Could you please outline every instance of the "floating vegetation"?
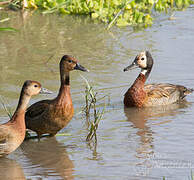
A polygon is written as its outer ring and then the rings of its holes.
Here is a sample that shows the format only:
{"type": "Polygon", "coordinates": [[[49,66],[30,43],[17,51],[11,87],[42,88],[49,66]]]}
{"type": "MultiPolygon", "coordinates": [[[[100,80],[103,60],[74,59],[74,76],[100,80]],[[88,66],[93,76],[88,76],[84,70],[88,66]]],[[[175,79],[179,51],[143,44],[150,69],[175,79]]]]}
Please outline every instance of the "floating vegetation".
{"type": "Polygon", "coordinates": [[[9,2],[9,7],[12,9],[16,9],[21,8],[19,9],[29,8],[38,9],[36,8],[42,9],[44,14],[49,13],[53,13],[58,12],[62,14],[67,14],[86,15],[90,16],[94,21],[96,19],[105,23],[109,26],[107,26],[108,29],[112,27],[115,23],[118,26],[128,26],[130,25],[135,26],[141,24],[147,27],[153,23],[153,12],[164,12],[168,13],[169,11],[182,10],[186,8],[191,4],[193,4],[193,0],[14,0],[9,2]]]}
{"type": "Polygon", "coordinates": [[[97,142],[97,130],[99,126],[99,123],[102,118],[105,111],[106,105],[105,101],[103,104],[103,108],[101,111],[99,107],[100,105],[102,100],[103,100],[108,96],[104,96],[98,97],[98,94],[88,82],[87,79],[82,76],[81,76],[85,81],[86,82],[85,99],[85,105],[84,110],[83,110],[86,116],[88,123],[89,128],[89,132],[86,138],[86,141],[90,141],[94,138],[96,144],[97,142]],[[90,115],[92,110],[94,111],[92,113],[93,117],[92,119],[90,115]]]}
{"type": "MultiPolygon", "coordinates": [[[[38,135],[37,137],[36,133],[34,133],[34,132],[30,130],[26,130],[25,139],[25,140],[34,139],[38,139],[38,135]]],[[[71,134],[67,133],[58,133],[54,136],[56,137],[63,136],[71,136],[71,134]]],[[[50,137],[50,135],[49,134],[45,134],[41,136],[41,138],[46,137],[50,137]]]]}
{"type": "Polygon", "coordinates": [[[58,137],[56,136],[71,136],[71,134],[67,133],[58,133],[54,136],[58,137]]]}

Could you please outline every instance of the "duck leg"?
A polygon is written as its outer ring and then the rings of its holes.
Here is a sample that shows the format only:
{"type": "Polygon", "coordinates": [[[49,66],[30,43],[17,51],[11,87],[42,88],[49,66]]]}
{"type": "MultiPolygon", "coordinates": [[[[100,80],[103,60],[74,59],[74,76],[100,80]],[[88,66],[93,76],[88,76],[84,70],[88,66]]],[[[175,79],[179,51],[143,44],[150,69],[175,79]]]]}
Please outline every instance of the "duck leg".
{"type": "Polygon", "coordinates": [[[41,134],[37,133],[38,142],[40,142],[41,134]]]}

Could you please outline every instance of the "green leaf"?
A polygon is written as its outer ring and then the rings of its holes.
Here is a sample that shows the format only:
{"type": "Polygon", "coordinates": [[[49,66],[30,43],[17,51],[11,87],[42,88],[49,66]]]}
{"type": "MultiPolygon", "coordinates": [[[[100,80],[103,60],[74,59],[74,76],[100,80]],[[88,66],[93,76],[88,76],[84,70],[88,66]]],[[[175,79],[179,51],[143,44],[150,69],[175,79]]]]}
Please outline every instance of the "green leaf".
{"type": "Polygon", "coordinates": [[[121,26],[120,27],[129,25],[129,23],[124,19],[118,19],[117,22],[117,26],[121,26]]]}
{"type": "Polygon", "coordinates": [[[10,18],[6,18],[1,20],[0,19],[0,23],[8,21],[10,18]]]}
{"type": "Polygon", "coordinates": [[[96,19],[99,15],[96,13],[92,13],[91,17],[94,19],[96,19]]]}
{"type": "Polygon", "coordinates": [[[143,20],[144,14],[140,12],[138,18],[137,19],[137,23],[140,23],[138,24],[143,23],[143,20]]]}
{"type": "Polygon", "coordinates": [[[67,133],[60,133],[56,134],[56,136],[71,136],[71,134],[67,133]]]}
{"type": "Polygon", "coordinates": [[[13,32],[17,32],[18,30],[14,28],[8,27],[0,27],[0,31],[6,31],[13,32]]]}

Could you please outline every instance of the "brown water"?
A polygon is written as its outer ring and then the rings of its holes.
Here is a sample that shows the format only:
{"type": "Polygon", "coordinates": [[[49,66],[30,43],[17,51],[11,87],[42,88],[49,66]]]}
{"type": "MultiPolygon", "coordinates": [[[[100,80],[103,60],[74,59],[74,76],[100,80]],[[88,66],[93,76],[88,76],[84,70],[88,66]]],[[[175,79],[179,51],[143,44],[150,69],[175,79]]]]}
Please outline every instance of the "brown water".
{"type": "MultiPolygon", "coordinates": [[[[0,179],[8,178],[13,179],[75,179],[138,180],[162,179],[163,175],[170,180],[187,179],[194,167],[194,148],[193,144],[194,134],[194,95],[187,96],[187,102],[162,107],[143,109],[130,108],[124,110],[123,103],[123,95],[136,77],[139,70],[123,73],[123,68],[130,63],[141,50],[151,50],[155,61],[154,67],[148,82],[166,82],[184,85],[190,87],[194,87],[194,50],[194,6],[185,11],[175,13],[176,20],[171,21],[164,15],[156,19],[155,24],[149,29],[134,31],[130,27],[122,28],[113,27],[110,31],[106,31],[103,24],[95,24],[88,19],[68,16],[48,15],[44,16],[38,13],[27,13],[23,15],[17,12],[0,12],[1,17],[10,17],[9,21],[0,24],[1,27],[10,26],[19,29],[19,32],[0,32],[0,81],[1,85],[0,95],[12,111],[15,109],[22,84],[27,79],[38,80],[47,88],[56,93],[46,97],[40,95],[33,98],[30,103],[43,99],[55,97],[59,87],[58,63],[62,55],[67,54],[74,55],[83,65],[89,69],[90,73],[82,73],[96,89],[103,89],[102,93],[110,95],[110,104],[107,105],[106,110],[98,130],[98,143],[96,148],[85,141],[88,132],[84,116],[79,113],[84,105],[83,91],[86,85],[78,72],[71,72],[71,85],[72,97],[75,109],[75,114],[68,126],[61,131],[70,136],[58,136],[54,138],[44,138],[39,142],[35,140],[26,141],[13,153],[5,159],[0,159],[0,179]]],[[[0,110],[1,124],[9,119],[2,106],[0,110]]]]}

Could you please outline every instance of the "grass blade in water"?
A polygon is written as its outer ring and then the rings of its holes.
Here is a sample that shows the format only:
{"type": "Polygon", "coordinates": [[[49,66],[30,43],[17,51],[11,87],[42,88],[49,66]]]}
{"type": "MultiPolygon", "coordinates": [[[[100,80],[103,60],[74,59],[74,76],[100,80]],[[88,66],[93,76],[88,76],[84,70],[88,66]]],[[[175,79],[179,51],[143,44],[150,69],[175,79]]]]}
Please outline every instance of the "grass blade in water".
{"type": "Polygon", "coordinates": [[[13,32],[17,32],[18,30],[14,28],[8,27],[0,27],[0,31],[6,31],[13,32]]]}
{"type": "Polygon", "coordinates": [[[8,21],[10,18],[6,18],[1,20],[0,19],[0,23],[8,21]]]}
{"type": "Polygon", "coordinates": [[[5,102],[2,98],[3,97],[0,97],[0,101],[6,113],[9,117],[10,119],[12,117],[12,113],[10,108],[8,108],[5,102]]]}

